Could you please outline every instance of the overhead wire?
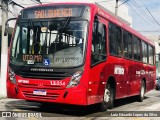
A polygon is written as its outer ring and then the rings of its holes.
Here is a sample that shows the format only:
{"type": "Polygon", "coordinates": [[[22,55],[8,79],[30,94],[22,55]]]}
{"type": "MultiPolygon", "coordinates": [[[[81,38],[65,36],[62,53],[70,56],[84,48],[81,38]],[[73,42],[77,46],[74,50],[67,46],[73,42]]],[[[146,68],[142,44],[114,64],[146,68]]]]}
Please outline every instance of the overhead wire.
{"type": "Polygon", "coordinates": [[[138,17],[142,19],[152,27],[153,27],[153,23],[152,25],[151,23],[141,16],[141,14],[137,12],[135,8],[133,7],[128,3],[127,3],[129,7],[130,5],[131,10],[132,8],[134,12],[133,13],[137,15],[138,15],[138,17]]]}
{"type": "MultiPolygon", "coordinates": [[[[21,3],[21,5],[26,5],[29,6],[34,4],[29,3],[31,4],[21,3]]],[[[44,3],[51,3],[49,2],[41,2],[44,3]]],[[[35,4],[37,4],[36,2],[35,4]]]]}
{"type": "Polygon", "coordinates": [[[8,8],[8,12],[9,12],[15,17],[16,17],[18,16],[14,14],[10,9],[11,8],[8,8]]]}
{"type": "Polygon", "coordinates": [[[127,0],[118,5],[119,6],[123,5],[124,4],[130,0],[127,0]]]}
{"type": "MultiPolygon", "coordinates": [[[[120,6],[126,3],[126,5],[127,3],[129,7],[130,5],[131,10],[132,8],[133,10],[136,14],[136,15],[140,16],[138,17],[142,19],[139,20],[143,20],[144,23],[144,21],[152,27],[154,27],[154,28],[158,26],[154,26],[158,24],[154,23],[156,22],[152,20],[154,19],[150,18],[151,17],[146,14],[145,15],[145,11],[139,7],[139,5],[134,1],[128,0],[122,0],[124,1],[121,0],[122,3],[117,6],[120,6]],[[134,5],[132,5],[128,3],[130,1],[132,1],[130,2],[134,5]],[[135,7],[132,7],[133,6],[135,7]]],[[[106,2],[112,2],[110,1],[102,0],[104,1],[100,1],[97,3],[106,2]]]]}
{"type": "Polygon", "coordinates": [[[160,25],[160,24],[155,18],[147,7],[144,3],[143,0],[141,0],[144,6],[150,15],[157,24],[160,25]]]}
{"type": "Polygon", "coordinates": [[[103,0],[103,1],[96,2],[98,3],[107,2],[112,2],[110,0],[106,1],[107,0],[103,0]]]}
{"type": "Polygon", "coordinates": [[[155,25],[157,25],[157,23],[155,23],[155,22],[151,17],[150,19],[150,15],[149,17],[146,13],[145,15],[146,12],[142,9],[141,10],[141,6],[140,8],[138,4],[135,0],[131,0],[131,2],[137,9],[136,10],[140,12],[146,19],[147,17],[147,21],[155,25]]]}
{"type": "Polygon", "coordinates": [[[30,0],[33,2],[37,3],[42,4],[40,0],[39,1],[37,0],[30,0]]]}
{"type": "Polygon", "coordinates": [[[150,30],[146,31],[137,31],[140,32],[160,32],[160,30],[155,31],[157,30],[148,31],[150,30]]]}
{"type": "MultiPolygon", "coordinates": [[[[160,25],[160,23],[156,20],[152,14],[146,6],[147,5],[143,4],[144,5],[146,10],[147,10],[150,15],[149,17],[148,14],[144,14],[147,12],[145,11],[139,7],[138,3],[136,2],[134,1],[136,0],[123,0],[123,3],[122,0],[121,1],[122,3],[117,6],[120,6],[126,3],[129,7],[130,5],[130,8],[134,10],[134,11],[139,17],[140,18],[144,21],[149,25],[155,28],[157,24],[160,25]],[[130,1],[132,2],[128,2],[129,1],[130,1]],[[131,4],[132,3],[132,6],[131,4]]],[[[29,0],[37,4],[40,3],[38,1],[34,0],[29,0]]],[[[99,3],[104,2],[110,2],[110,0],[107,1],[105,0],[101,1],[97,2],[99,3]]],[[[19,4],[22,5],[32,5],[34,4],[21,3],[23,4],[19,4]]],[[[48,1],[48,0],[44,2],[40,2],[43,3],[49,3],[52,1],[48,1]]],[[[140,1],[144,2],[142,0],[140,1]]]]}
{"type": "MultiPolygon", "coordinates": [[[[157,22],[154,21],[150,16],[148,16],[148,14],[145,14],[147,12],[143,10],[139,7],[138,3],[135,3],[135,1],[134,0],[131,0],[130,4],[127,3],[130,6],[130,8],[132,8],[134,12],[132,13],[137,14],[138,16],[137,18],[142,18],[144,20],[143,22],[145,21],[147,25],[145,26],[145,30],[138,30],[138,31],[141,31],[142,34],[142,31],[146,31],[146,29],[150,29],[147,31],[151,33],[157,34],[158,33],[158,30],[157,29],[159,29],[159,27],[157,26],[157,22]],[[147,18],[149,17],[150,19],[146,19],[146,17],[144,17],[144,14],[145,14],[145,16],[147,15],[147,18]],[[155,30],[151,30],[151,27],[154,28],[155,30]],[[142,11],[143,11],[143,14],[142,14],[142,11]],[[157,31],[156,33],[154,31],[157,31]],[[157,29],[155,29],[156,27],[157,29]],[[131,4],[132,3],[132,5],[131,4]],[[133,1],[134,1],[134,2],[133,1]],[[134,6],[134,7],[133,7],[134,6]],[[135,8],[136,8],[136,9],[135,8]],[[141,9],[141,10],[140,10],[141,9]],[[141,12],[140,11],[141,11],[141,12]],[[148,23],[148,24],[147,23],[148,23]],[[147,26],[147,27],[146,27],[147,26]],[[150,26],[150,27],[149,26],[150,26]],[[152,32],[153,31],[153,32],[152,32]]],[[[135,19],[136,20],[136,19],[135,19]]],[[[138,21],[139,22],[139,21],[138,21]]],[[[160,31],[159,32],[160,32],[160,31]]]]}
{"type": "MultiPolygon", "coordinates": [[[[141,14],[144,14],[142,15],[146,17],[146,18],[151,20],[152,22],[151,23],[145,19],[141,17],[141,18],[147,22],[148,24],[152,24],[150,23],[155,24],[152,20],[153,19],[151,19],[146,15],[143,13],[144,11],[140,9],[139,12],[140,10],[141,14]]],[[[124,0],[121,4],[117,5],[120,6],[126,3],[129,4],[126,2],[130,1],[133,2],[131,0],[124,0]]],[[[102,0],[104,1],[100,1],[97,3],[106,2],[110,2],[112,1],[108,1],[104,0],[106,1],[102,0]]],[[[134,4],[134,7],[135,5],[138,10],[140,8],[136,6],[139,5],[137,4],[132,3],[134,4]]],[[[139,16],[141,16],[140,14],[139,16]]]]}

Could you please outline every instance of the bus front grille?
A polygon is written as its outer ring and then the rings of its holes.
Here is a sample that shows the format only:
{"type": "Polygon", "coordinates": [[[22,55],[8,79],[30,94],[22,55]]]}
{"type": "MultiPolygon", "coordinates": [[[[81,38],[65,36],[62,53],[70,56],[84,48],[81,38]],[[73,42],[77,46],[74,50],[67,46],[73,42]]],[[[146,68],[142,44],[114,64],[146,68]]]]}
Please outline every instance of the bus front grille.
{"type": "Polygon", "coordinates": [[[33,72],[27,71],[20,71],[16,73],[18,75],[25,78],[41,79],[45,79],[56,80],[61,80],[67,78],[72,76],[68,73],[64,72],[39,72],[31,71],[33,72]]]}
{"type": "Polygon", "coordinates": [[[53,90],[65,89],[65,87],[63,86],[53,85],[49,85],[43,84],[40,88],[38,84],[38,83],[29,84],[27,83],[22,83],[18,86],[26,88],[32,88],[37,89],[35,88],[40,89],[38,88],[43,89],[47,89],[50,90],[48,89],[53,90]]]}
{"type": "Polygon", "coordinates": [[[55,100],[61,95],[53,93],[48,93],[45,95],[36,95],[32,93],[34,92],[26,91],[22,91],[23,95],[27,98],[32,98],[39,99],[43,99],[47,100],[46,99],[51,100],[55,100]]]}

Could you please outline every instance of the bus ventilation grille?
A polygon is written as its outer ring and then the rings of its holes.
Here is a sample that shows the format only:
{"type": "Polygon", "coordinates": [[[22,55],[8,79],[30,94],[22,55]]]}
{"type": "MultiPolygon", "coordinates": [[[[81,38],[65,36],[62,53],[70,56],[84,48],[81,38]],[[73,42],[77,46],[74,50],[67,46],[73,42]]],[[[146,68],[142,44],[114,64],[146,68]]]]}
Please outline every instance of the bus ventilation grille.
{"type": "Polygon", "coordinates": [[[61,80],[72,76],[68,73],[64,72],[37,72],[31,71],[33,72],[25,71],[20,71],[16,73],[18,74],[16,75],[18,75],[25,78],[29,78],[38,79],[36,78],[41,79],[46,79],[61,80]]]}
{"type": "Polygon", "coordinates": [[[52,93],[48,93],[45,95],[35,95],[31,92],[27,91],[23,91],[23,95],[27,98],[32,98],[39,99],[43,99],[47,100],[45,99],[52,100],[56,100],[59,96],[59,94],[52,93]]]}

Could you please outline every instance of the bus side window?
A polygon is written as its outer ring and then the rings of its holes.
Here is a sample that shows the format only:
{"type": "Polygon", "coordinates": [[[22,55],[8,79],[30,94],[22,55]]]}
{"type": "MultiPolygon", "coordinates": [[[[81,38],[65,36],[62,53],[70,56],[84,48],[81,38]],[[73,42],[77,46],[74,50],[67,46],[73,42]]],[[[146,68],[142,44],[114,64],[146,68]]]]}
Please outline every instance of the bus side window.
{"type": "Polygon", "coordinates": [[[148,61],[148,49],[146,48],[148,48],[146,43],[144,42],[142,42],[142,61],[145,63],[149,62],[148,61]]]}
{"type": "Polygon", "coordinates": [[[105,60],[106,60],[106,26],[104,24],[100,23],[97,21],[94,22],[94,23],[92,35],[92,49],[91,62],[92,66],[96,64],[105,60]]]}
{"type": "Polygon", "coordinates": [[[140,52],[141,45],[141,41],[136,37],[134,37],[133,41],[134,39],[133,44],[133,48],[134,52],[133,50],[134,56],[134,60],[140,61],[141,59],[140,53],[141,51],[140,52]]]}
{"type": "Polygon", "coordinates": [[[122,43],[121,45],[122,41],[121,43],[122,32],[120,28],[115,25],[111,23],[109,25],[109,49],[110,47],[109,51],[110,49],[110,54],[116,56],[121,56],[122,52],[122,48],[121,50],[122,43]]]}
{"type": "Polygon", "coordinates": [[[133,59],[132,58],[132,35],[130,34],[126,31],[124,31],[123,34],[123,54],[125,58],[133,59]]]}
{"type": "Polygon", "coordinates": [[[149,59],[149,63],[150,65],[154,65],[154,49],[150,44],[148,47],[149,59]]]}
{"type": "Polygon", "coordinates": [[[124,31],[123,34],[123,53],[124,57],[126,57],[127,59],[128,55],[128,45],[127,47],[128,43],[128,35],[126,31],[124,31]]]}
{"type": "Polygon", "coordinates": [[[132,58],[132,35],[130,34],[128,34],[128,56],[131,60],[132,58]]]}

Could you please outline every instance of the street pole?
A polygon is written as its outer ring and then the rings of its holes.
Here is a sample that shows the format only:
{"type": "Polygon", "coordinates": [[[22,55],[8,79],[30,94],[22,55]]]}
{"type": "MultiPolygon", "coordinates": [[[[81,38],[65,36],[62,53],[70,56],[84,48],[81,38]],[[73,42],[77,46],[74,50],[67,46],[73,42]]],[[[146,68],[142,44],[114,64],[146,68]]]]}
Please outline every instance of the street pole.
{"type": "Polygon", "coordinates": [[[117,18],[118,8],[118,0],[116,0],[115,11],[115,15],[117,18]]]}
{"type": "Polygon", "coordinates": [[[6,20],[7,22],[8,16],[8,0],[1,0],[2,10],[2,30],[1,37],[2,35],[1,44],[1,72],[0,87],[0,94],[6,96],[6,84],[7,68],[7,63],[8,59],[7,61],[8,57],[7,58],[8,54],[8,36],[4,36],[5,24],[6,20]]]}

